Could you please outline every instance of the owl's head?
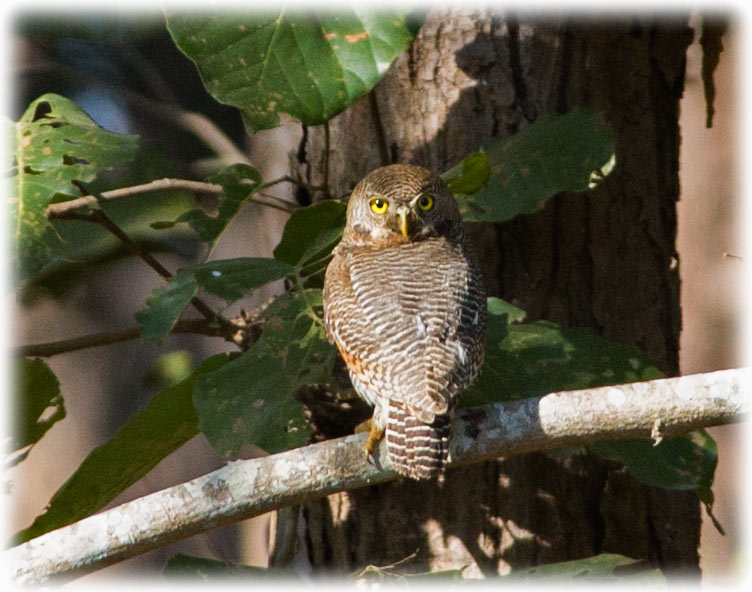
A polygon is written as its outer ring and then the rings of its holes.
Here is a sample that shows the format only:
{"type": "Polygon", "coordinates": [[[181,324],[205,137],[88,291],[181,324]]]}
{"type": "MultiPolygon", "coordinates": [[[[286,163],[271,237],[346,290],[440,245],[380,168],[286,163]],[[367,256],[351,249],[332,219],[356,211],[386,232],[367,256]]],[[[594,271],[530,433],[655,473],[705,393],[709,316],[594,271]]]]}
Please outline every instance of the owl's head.
{"type": "Polygon", "coordinates": [[[354,189],[349,200],[344,238],[350,243],[388,245],[419,241],[438,236],[455,239],[462,235],[462,222],[457,202],[441,178],[425,168],[413,165],[395,164],[376,169],[361,180],[354,189]]]}

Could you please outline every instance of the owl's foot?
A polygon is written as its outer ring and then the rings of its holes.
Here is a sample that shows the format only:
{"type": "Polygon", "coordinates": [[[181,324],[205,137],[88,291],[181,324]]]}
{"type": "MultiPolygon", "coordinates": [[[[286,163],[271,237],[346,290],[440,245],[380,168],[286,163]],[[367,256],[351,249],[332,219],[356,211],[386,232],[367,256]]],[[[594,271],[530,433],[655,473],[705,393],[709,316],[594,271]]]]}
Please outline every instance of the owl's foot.
{"type": "Polygon", "coordinates": [[[365,455],[367,461],[376,464],[375,460],[373,456],[373,451],[378,442],[383,438],[385,429],[377,427],[375,423],[371,420],[365,423],[370,424],[369,434],[364,447],[365,455]]]}
{"type": "Polygon", "coordinates": [[[366,432],[370,432],[372,425],[372,419],[370,418],[357,424],[354,428],[353,432],[356,434],[366,432]]]}

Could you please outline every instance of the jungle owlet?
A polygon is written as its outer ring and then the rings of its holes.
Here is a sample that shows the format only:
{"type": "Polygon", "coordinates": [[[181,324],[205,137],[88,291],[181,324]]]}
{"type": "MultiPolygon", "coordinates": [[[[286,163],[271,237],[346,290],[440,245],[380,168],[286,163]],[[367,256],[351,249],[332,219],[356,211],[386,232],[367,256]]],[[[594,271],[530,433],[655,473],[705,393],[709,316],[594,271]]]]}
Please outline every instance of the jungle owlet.
{"type": "Polygon", "coordinates": [[[374,445],[385,433],[389,460],[397,472],[415,479],[427,479],[442,475],[447,460],[452,414],[460,393],[477,378],[484,356],[486,317],[486,298],[479,270],[470,252],[457,203],[443,181],[428,170],[414,165],[390,165],[369,173],[353,190],[348,206],[345,230],[326,272],[324,291],[324,317],[328,338],[336,344],[348,368],[353,385],[360,396],[375,407],[365,453],[370,455],[374,445]]]}

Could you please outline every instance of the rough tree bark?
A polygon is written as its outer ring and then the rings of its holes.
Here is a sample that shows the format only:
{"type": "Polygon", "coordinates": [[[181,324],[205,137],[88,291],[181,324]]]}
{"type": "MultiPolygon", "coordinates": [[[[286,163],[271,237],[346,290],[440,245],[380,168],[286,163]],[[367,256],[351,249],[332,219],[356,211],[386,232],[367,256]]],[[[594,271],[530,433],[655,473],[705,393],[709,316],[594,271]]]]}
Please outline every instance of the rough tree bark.
{"type": "MultiPolygon", "coordinates": [[[[544,318],[570,326],[588,326],[609,339],[639,345],[668,376],[677,374],[680,321],[678,261],[674,246],[678,192],[678,102],[683,89],[685,52],[693,36],[684,19],[627,18],[617,21],[557,18],[535,20],[519,15],[443,8],[430,11],[411,49],[397,61],[371,97],[364,98],[330,123],[329,184],[336,193],[344,193],[367,172],[387,162],[417,163],[442,172],[492,138],[509,136],[542,114],[584,107],[603,112],[617,139],[617,169],[597,190],[587,195],[561,195],[539,212],[502,225],[482,225],[477,230],[489,291],[527,310],[529,320],[544,318]]],[[[443,487],[408,480],[332,496],[304,508],[309,559],[315,569],[351,571],[364,566],[399,564],[405,572],[462,568],[466,576],[508,572],[516,568],[613,552],[646,559],[666,569],[698,575],[699,505],[693,493],[675,493],[643,486],[614,464],[584,454],[557,459],[545,454],[531,454],[451,471],[443,487]]],[[[309,129],[303,169],[314,184],[323,180],[324,133],[309,129]]]]}

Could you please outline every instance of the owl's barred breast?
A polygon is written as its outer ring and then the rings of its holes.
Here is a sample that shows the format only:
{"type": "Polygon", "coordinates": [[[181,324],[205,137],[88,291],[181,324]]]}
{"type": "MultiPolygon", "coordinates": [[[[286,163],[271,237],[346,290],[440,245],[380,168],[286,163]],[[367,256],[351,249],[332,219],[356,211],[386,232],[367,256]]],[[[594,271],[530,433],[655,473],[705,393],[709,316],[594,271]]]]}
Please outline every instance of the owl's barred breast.
{"type": "Polygon", "coordinates": [[[485,297],[479,275],[464,252],[462,245],[456,245],[441,236],[433,239],[386,248],[339,246],[333,266],[348,277],[345,290],[332,289],[331,282],[325,289],[325,305],[331,314],[327,314],[328,330],[345,357],[355,358],[358,370],[352,377],[359,394],[375,405],[381,396],[405,403],[412,413],[422,421],[430,423],[436,414],[446,413],[464,388],[476,377],[482,363],[482,344],[477,339],[485,330],[485,297]]]}

